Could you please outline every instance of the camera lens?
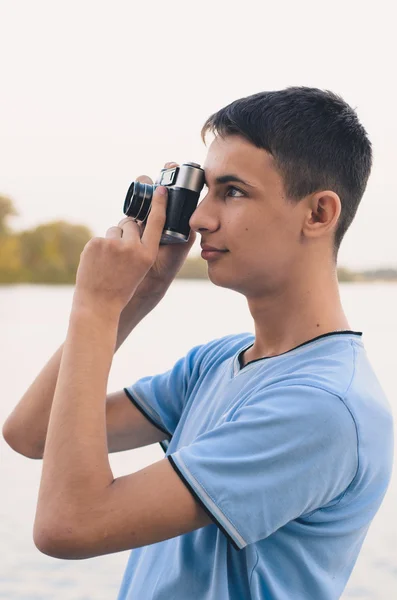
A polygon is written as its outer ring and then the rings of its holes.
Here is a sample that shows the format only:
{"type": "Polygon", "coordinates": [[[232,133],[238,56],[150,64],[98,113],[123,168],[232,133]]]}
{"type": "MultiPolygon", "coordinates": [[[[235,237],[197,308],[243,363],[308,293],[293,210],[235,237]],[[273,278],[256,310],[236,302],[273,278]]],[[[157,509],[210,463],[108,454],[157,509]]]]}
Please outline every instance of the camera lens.
{"type": "Polygon", "coordinates": [[[124,204],[123,211],[125,215],[130,216],[137,220],[144,221],[146,220],[150,211],[153,193],[156,186],[149,184],[136,181],[129,186],[124,204]]]}

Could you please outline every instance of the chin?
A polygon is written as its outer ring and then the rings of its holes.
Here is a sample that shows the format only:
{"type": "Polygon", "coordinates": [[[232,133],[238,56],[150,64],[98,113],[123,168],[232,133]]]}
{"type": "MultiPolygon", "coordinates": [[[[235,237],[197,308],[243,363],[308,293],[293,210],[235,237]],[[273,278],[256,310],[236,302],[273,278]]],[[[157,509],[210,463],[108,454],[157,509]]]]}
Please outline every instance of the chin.
{"type": "Polygon", "coordinates": [[[226,270],[213,268],[209,266],[208,271],[208,277],[213,284],[219,287],[226,288],[241,294],[247,299],[262,298],[274,294],[275,288],[268,282],[272,280],[263,274],[257,273],[255,277],[252,272],[250,277],[242,277],[238,278],[235,273],[234,275],[226,270]],[[267,284],[262,283],[266,280],[267,284]]]}
{"type": "Polygon", "coordinates": [[[208,268],[208,277],[214,285],[235,291],[244,295],[246,295],[245,288],[242,282],[238,282],[235,278],[229,277],[224,273],[219,270],[208,268]]]}

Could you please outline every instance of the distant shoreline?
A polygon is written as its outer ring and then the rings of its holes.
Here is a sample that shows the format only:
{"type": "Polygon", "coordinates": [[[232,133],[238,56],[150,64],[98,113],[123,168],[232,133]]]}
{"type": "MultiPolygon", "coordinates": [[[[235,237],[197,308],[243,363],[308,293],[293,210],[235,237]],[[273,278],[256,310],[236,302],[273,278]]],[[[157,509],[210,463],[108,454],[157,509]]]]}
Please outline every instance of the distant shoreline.
{"type": "MultiPolygon", "coordinates": [[[[0,268],[0,285],[33,284],[42,285],[74,285],[78,266],[80,250],[74,254],[75,264],[69,264],[67,270],[63,264],[61,268],[55,270],[51,268],[51,261],[45,257],[36,263],[30,270],[22,268],[17,268],[13,271],[5,271],[0,268]]],[[[397,269],[387,268],[383,268],[361,271],[355,271],[342,267],[337,267],[338,283],[397,283],[397,269]]],[[[209,281],[207,262],[199,256],[195,257],[190,257],[186,260],[175,279],[184,280],[205,280],[209,281]]]]}
{"type": "MultiPolygon", "coordinates": [[[[397,269],[389,268],[382,268],[360,271],[356,271],[343,267],[337,267],[338,282],[360,283],[365,282],[382,283],[397,282],[397,269]]],[[[192,257],[187,259],[176,277],[183,279],[208,279],[207,272],[207,263],[199,257],[192,257]]]]}
{"type": "MultiPolygon", "coordinates": [[[[347,275],[338,271],[338,283],[369,283],[374,284],[383,283],[397,283],[397,275],[384,277],[375,275],[368,275],[358,272],[352,272],[347,275]]],[[[0,281],[0,287],[16,285],[51,285],[55,286],[66,285],[75,285],[75,276],[70,277],[70,273],[64,280],[60,279],[53,281],[43,278],[44,279],[36,278],[33,280],[15,278],[15,280],[0,281]]],[[[210,282],[205,265],[205,271],[198,273],[196,268],[192,269],[185,263],[180,272],[176,275],[175,280],[206,281],[210,282]]]]}

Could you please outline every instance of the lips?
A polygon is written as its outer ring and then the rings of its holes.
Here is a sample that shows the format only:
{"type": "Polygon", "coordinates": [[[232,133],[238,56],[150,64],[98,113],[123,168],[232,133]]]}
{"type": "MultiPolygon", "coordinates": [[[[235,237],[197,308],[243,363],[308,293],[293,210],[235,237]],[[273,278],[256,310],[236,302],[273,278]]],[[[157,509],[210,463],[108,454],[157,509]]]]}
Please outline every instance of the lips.
{"type": "Polygon", "coordinates": [[[202,250],[206,252],[208,251],[210,252],[214,251],[215,252],[226,252],[229,250],[216,248],[205,244],[201,245],[202,250]]]}
{"type": "Polygon", "coordinates": [[[202,247],[201,257],[206,260],[210,261],[220,257],[223,254],[228,252],[228,250],[224,249],[220,249],[210,246],[206,244],[204,244],[200,247],[202,247]]]}

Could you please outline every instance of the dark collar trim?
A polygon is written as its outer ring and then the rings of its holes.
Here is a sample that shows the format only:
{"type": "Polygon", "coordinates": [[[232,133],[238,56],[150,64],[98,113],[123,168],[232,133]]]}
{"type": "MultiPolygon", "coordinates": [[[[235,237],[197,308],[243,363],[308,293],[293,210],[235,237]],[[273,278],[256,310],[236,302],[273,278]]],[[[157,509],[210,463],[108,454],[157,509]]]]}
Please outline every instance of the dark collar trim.
{"type": "Polygon", "coordinates": [[[277,356],[281,356],[299,348],[319,339],[333,335],[339,335],[347,334],[351,335],[352,334],[360,337],[364,334],[361,332],[357,332],[350,330],[344,330],[342,331],[335,331],[326,333],[311,339],[285,352],[278,355],[267,357],[262,357],[251,361],[242,366],[241,361],[241,357],[242,353],[251,348],[253,344],[252,344],[243,350],[238,354],[238,361],[240,370],[253,363],[271,358],[275,358],[277,356]]]}

